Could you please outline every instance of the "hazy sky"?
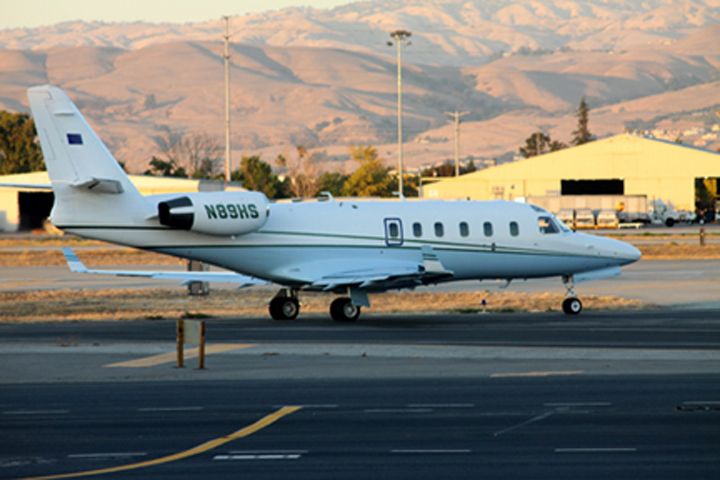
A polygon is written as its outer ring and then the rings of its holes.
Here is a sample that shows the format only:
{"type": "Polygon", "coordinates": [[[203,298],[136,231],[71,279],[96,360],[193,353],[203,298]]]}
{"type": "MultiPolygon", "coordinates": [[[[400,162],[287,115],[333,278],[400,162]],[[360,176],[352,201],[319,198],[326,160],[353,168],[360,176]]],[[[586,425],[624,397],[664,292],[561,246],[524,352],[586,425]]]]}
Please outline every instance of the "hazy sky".
{"type": "Polygon", "coordinates": [[[0,28],[29,27],[52,24],[69,20],[132,21],[141,20],[155,22],[194,22],[217,18],[226,14],[242,14],[282,8],[292,6],[312,6],[318,8],[326,8],[348,3],[352,0],[0,0],[0,28]]]}

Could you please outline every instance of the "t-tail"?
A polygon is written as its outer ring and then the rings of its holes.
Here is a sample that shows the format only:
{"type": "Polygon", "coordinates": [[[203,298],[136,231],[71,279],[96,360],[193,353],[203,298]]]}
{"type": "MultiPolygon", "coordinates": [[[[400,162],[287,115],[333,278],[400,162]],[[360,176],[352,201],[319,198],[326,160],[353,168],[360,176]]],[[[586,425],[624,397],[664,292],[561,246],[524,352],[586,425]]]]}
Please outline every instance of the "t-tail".
{"type": "Polygon", "coordinates": [[[45,162],[53,188],[55,201],[50,218],[54,224],[62,228],[76,226],[129,225],[143,223],[154,207],[146,201],[131,182],[118,163],[67,95],[59,88],[46,85],[29,88],[28,93],[29,103],[38,133],[45,162]]]}

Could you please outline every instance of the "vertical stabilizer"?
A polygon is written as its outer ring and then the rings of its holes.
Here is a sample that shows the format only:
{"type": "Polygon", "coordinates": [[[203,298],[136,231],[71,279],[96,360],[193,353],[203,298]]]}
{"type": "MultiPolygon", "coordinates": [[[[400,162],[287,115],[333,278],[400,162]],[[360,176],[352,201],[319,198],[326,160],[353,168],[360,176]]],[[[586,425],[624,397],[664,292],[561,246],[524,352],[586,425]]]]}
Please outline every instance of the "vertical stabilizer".
{"type": "Polygon", "coordinates": [[[52,222],[61,227],[72,225],[91,225],[130,224],[143,221],[148,213],[148,205],[112,155],[69,98],[61,89],[48,85],[29,88],[28,93],[29,102],[39,137],[45,162],[53,187],[55,202],[51,216],[52,222]]]}

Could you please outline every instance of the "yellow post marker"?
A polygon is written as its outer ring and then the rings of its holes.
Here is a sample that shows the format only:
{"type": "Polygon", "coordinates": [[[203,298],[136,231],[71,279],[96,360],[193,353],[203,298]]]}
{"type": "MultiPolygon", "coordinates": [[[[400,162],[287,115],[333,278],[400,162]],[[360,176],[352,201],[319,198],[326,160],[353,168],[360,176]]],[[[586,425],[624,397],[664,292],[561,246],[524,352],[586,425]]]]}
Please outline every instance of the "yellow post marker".
{"type": "Polygon", "coordinates": [[[176,338],[177,360],[177,368],[183,368],[184,366],[184,320],[177,320],[176,325],[176,338]]]}
{"type": "Polygon", "coordinates": [[[198,356],[199,360],[198,369],[205,369],[205,346],[206,326],[205,321],[189,320],[184,320],[184,345],[198,346],[198,356]]]}
{"type": "Polygon", "coordinates": [[[198,348],[199,352],[198,359],[198,369],[205,369],[205,354],[206,332],[206,325],[203,320],[200,324],[200,336],[198,348]]]}

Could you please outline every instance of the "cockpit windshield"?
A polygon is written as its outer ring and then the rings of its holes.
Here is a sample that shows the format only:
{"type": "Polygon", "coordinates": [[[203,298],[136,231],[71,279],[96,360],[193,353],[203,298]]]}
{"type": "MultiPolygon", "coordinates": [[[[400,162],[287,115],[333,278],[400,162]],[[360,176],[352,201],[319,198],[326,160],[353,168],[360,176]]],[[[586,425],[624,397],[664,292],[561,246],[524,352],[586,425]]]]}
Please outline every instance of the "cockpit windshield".
{"type": "Polygon", "coordinates": [[[570,230],[561,222],[555,218],[551,216],[542,216],[538,218],[538,226],[540,233],[545,234],[556,234],[561,232],[569,232],[570,230]]]}

